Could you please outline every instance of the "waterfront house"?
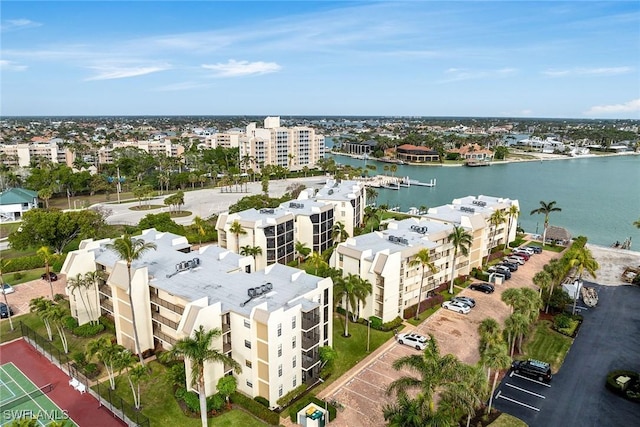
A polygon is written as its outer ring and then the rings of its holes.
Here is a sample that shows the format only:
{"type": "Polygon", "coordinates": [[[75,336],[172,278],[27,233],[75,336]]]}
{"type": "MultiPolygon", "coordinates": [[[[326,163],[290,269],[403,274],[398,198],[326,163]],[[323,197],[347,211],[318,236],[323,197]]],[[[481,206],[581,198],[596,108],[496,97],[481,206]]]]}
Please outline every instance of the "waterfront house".
{"type": "Polygon", "coordinates": [[[440,159],[438,152],[430,148],[422,146],[417,146],[410,144],[402,144],[396,148],[396,155],[397,159],[404,161],[416,163],[434,162],[438,162],[440,159]]]}
{"type": "Polygon", "coordinates": [[[37,192],[31,190],[20,188],[10,188],[0,193],[0,222],[19,221],[24,213],[30,210],[38,207],[38,196],[37,192]]]}

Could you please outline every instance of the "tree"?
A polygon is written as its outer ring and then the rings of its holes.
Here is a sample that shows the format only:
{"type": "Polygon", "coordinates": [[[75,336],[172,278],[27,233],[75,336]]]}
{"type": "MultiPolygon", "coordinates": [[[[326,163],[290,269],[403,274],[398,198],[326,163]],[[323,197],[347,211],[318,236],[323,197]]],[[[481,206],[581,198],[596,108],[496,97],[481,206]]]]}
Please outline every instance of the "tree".
{"type": "Polygon", "coordinates": [[[478,327],[478,331],[480,335],[480,340],[479,351],[482,357],[483,352],[489,347],[496,344],[502,342],[502,335],[499,323],[495,319],[491,318],[485,318],[478,327]]]}
{"type": "Polygon", "coordinates": [[[208,223],[199,216],[195,216],[193,223],[193,225],[195,228],[199,237],[199,244],[201,247],[202,243],[202,238],[207,235],[208,223]]]}
{"type": "Polygon", "coordinates": [[[46,314],[53,302],[42,297],[38,297],[31,300],[29,304],[30,310],[31,312],[35,312],[45,325],[49,341],[53,341],[53,336],[50,322],[49,318],[46,314]]]}
{"type": "Polygon", "coordinates": [[[207,426],[207,420],[206,399],[204,377],[204,368],[206,363],[222,363],[232,367],[236,373],[241,373],[241,368],[239,363],[215,349],[211,348],[212,342],[222,334],[221,330],[216,328],[206,331],[201,324],[199,328],[193,331],[193,336],[186,337],[177,341],[169,352],[167,357],[173,359],[183,358],[190,360],[191,372],[191,376],[190,383],[191,387],[196,388],[199,395],[201,421],[203,427],[207,426]]]}
{"type": "Polygon", "coordinates": [[[116,386],[115,382],[116,374],[121,371],[124,360],[124,352],[128,352],[124,347],[112,341],[112,336],[104,335],[88,342],[86,349],[90,359],[95,359],[102,363],[107,371],[110,388],[114,391],[116,386]]]}
{"type": "Polygon", "coordinates": [[[345,320],[345,330],[343,336],[345,337],[349,337],[348,328],[350,307],[355,312],[358,308],[360,303],[364,303],[367,297],[372,291],[372,286],[370,282],[355,274],[350,273],[345,277],[341,277],[334,281],[334,303],[341,302],[344,298],[345,320]]]}
{"type": "Polygon", "coordinates": [[[449,291],[450,295],[454,293],[455,266],[456,264],[458,252],[462,253],[463,256],[468,256],[470,248],[473,242],[473,238],[462,226],[454,226],[452,233],[448,237],[448,242],[452,243],[454,251],[451,272],[451,279],[449,291]]]}
{"type": "MultiPolygon", "coordinates": [[[[585,270],[595,279],[596,277],[596,272],[599,268],[599,264],[593,257],[592,252],[587,247],[579,247],[581,248],[576,248],[571,251],[568,262],[571,267],[577,269],[579,286],[582,286],[582,277],[585,270]]],[[[574,301],[572,314],[575,314],[578,296],[578,286],[573,299],[574,301]]]]}
{"type": "Polygon", "coordinates": [[[67,315],[67,311],[59,304],[51,303],[44,312],[43,315],[46,319],[55,326],[60,338],[63,348],[65,354],[69,353],[69,348],[68,343],[64,329],[62,325],[62,319],[67,315]]]}
{"type": "Polygon", "coordinates": [[[240,248],[240,254],[244,256],[252,256],[254,259],[255,262],[255,257],[262,254],[262,248],[258,246],[245,245],[240,248]]]}
{"type": "Polygon", "coordinates": [[[460,413],[467,415],[467,427],[470,425],[471,417],[475,415],[477,407],[481,406],[483,402],[483,398],[487,390],[487,380],[484,375],[482,368],[476,365],[467,365],[461,363],[459,369],[461,372],[460,381],[451,385],[441,393],[441,403],[438,408],[446,413],[450,413],[454,419],[460,419],[460,413]]]}
{"type": "Polygon", "coordinates": [[[492,227],[491,232],[491,242],[490,247],[487,254],[487,258],[485,263],[488,263],[490,254],[492,249],[496,246],[495,243],[495,237],[497,233],[497,228],[500,224],[504,223],[506,219],[505,212],[502,210],[496,210],[490,215],[489,222],[492,227]]]}
{"type": "Polygon", "coordinates": [[[45,201],[45,208],[49,209],[49,198],[50,200],[53,194],[53,191],[51,187],[45,187],[38,191],[38,198],[39,198],[45,201]]]}
{"type": "Polygon", "coordinates": [[[528,330],[530,323],[528,318],[522,313],[518,312],[513,312],[505,321],[505,329],[508,335],[508,340],[511,348],[510,353],[513,357],[516,341],[520,342],[519,343],[518,348],[520,352],[521,349],[522,338],[528,330]]]}
{"type": "Polygon", "coordinates": [[[543,291],[548,291],[550,286],[552,282],[552,278],[549,273],[544,270],[540,270],[533,276],[532,280],[535,285],[539,287],[539,295],[542,296],[543,291]]]}
{"type": "Polygon", "coordinates": [[[518,206],[512,204],[508,210],[507,212],[508,218],[508,225],[507,244],[509,243],[508,240],[510,231],[513,225],[513,221],[517,218],[520,213],[518,206]]]}
{"type": "Polygon", "coordinates": [[[418,296],[418,301],[416,310],[415,319],[418,320],[420,311],[420,306],[422,297],[422,293],[423,285],[425,275],[425,271],[427,267],[431,274],[435,274],[437,270],[434,264],[430,258],[430,253],[429,249],[424,248],[419,251],[411,261],[409,261],[408,266],[410,267],[421,266],[421,277],[418,296]]]}
{"type": "Polygon", "coordinates": [[[546,244],[546,235],[549,223],[549,215],[553,212],[560,212],[561,208],[556,207],[556,201],[546,202],[540,200],[540,207],[531,211],[530,215],[537,214],[544,214],[544,222],[543,241],[542,239],[543,245],[546,244]]]}
{"type": "Polygon", "coordinates": [[[67,287],[73,292],[77,292],[84,307],[90,319],[90,323],[93,324],[97,323],[97,316],[94,315],[93,307],[91,304],[91,299],[87,294],[87,290],[96,284],[98,272],[87,272],[84,276],[80,273],[73,277],[69,277],[67,280],[67,287]]]}
{"type": "Polygon", "coordinates": [[[405,393],[398,393],[396,401],[383,406],[383,415],[388,427],[425,427],[425,421],[429,416],[431,414],[425,413],[425,409],[419,399],[412,399],[405,393]]]}
{"type": "Polygon", "coordinates": [[[240,235],[246,235],[247,231],[243,228],[242,224],[237,220],[234,220],[229,229],[229,232],[235,235],[236,239],[236,251],[240,251],[240,235]]]}
{"type": "Polygon", "coordinates": [[[149,376],[149,372],[144,365],[136,365],[135,357],[127,350],[124,350],[121,355],[122,359],[122,367],[127,373],[127,378],[132,394],[135,408],[139,410],[141,405],[141,393],[140,382],[149,376]]]}
{"type": "Polygon", "coordinates": [[[499,372],[502,369],[507,369],[511,363],[511,359],[509,356],[507,347],[502,343],[490,347],[487,352],[485,362],[491,370],[492,367],[495,370],[494,377],[492,384],[487,414],[491,412],[492,403],[499,372]]]}
{"type": "Polygon", "coordinates": [[[9,241],[13,249],[21,250],[36,247],[48,246],[57,254],[63,253],[65,246],[75,239],[99,236],[105,225],[104,219],[99,213],[92,210],[87,210],[64,212],[57,210],[32,209],[24,214],[21,227],[9,235],[9,241]]]}
{"type": "Polygon", "coordinates": [[[332,238],[335,242],[336,244],[345,241],[349,236],[348,232],[346,230],[344,223],[338,221],[334,223],[332,233],[332,238]]]}
{"type": "Polygon", "coordinates": [[[147,242],[142,239],[136,239],[127,234],[122,237],[116,239],[111,243],[106,245],[106,248],[113,251],[121,260],[126,262],[127,270],[127,293],[129,297],[129,302],[131,311],[133,328],[136,354],[138,355],[141,364],[144,365],[144,361],[140,345],[136,321],[135,310],[133,300],[133,295],[131,271],[132,262],[139,259],[147,251],[156,249],[157,245],[152,242],[147,242]]]}
{"type": "Polygon", "coordinates": [[[225,399],[228,405],[229,403],[229,396],[235,392],[237,388],[237,379],[233,376],[226,375],[220,378],[217,383],[216,387],[220,395],[224,396],[225,399]]]}
{"type": "Polygon", "coordinates": [[[51,277],[50,272],[50,263],[52,258],[52,254],[47,246],[43,246],[35,252],[42,257],[45,263],[45,272],[48,283],[50,287],[51,296],[51,300],[54,301],[54,295],[51,277]]]}
{"type": "Polygon", "coordinates": [[[298,267],[302,261],[311,253],[311,249],[310,248],[306,246],[304,242],[296,241],[295,246],[295,250],[298,255],[298,267]]]}
{"type": "Polygon", "coordinates": [[[322,255],[318,252],[314,251],[315,252],[312,252],[309,260],[309,264],[316,269],[314,275],[318,275],[318,270],[319,268],[327,265],[327,264],[322,255]]]}
{"type": "Polygon", "coordinates": [[[501,295],[501,299],[503,302],[511,307],[511,313],[513,313],[519,299],[522,298],[522,294],[519,288],[509,288],[505,289],[501,295]]]}

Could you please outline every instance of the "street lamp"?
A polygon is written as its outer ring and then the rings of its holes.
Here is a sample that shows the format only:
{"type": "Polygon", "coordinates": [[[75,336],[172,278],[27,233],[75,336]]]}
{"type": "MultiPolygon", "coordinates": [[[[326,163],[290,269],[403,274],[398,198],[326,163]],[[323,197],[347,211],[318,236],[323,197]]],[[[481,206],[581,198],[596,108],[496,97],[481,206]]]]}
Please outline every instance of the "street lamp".
{"type": "Polygon", "coordinates": [[[371,320],[369,319],[367,319],[367,354],[370,350],[370,328],[371,320]]]}

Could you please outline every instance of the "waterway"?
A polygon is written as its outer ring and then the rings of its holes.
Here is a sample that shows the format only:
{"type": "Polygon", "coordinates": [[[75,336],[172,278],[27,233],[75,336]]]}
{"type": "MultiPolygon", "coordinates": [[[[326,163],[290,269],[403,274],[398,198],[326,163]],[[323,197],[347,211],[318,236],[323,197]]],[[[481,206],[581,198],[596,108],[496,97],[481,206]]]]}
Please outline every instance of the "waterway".
{"type": "MultiPolygon", "coordinates": [[[[544,215],[530,215],[531,211],[538,208],[541,201],[547,202],[554,201],[561,211],[550,214],[550,224],[566,228],[573,236],[586,235],[590,243],[607,246],[614,242],[632,238],[632,250],[640,251],[640,229],[633,226],[633,222],[640,219],[640,156],[636,155],[593,157],[497,164],[484,168],[399,165],[395,176],[406,176],[425,183],[435,178],[438,182],[435,187],[412,186],[398,190],[378,189],[377,203],[397,207],[404,213],[411,207],[436,206],[450,203],[453,199],[471,195],[484,195],[517,199],[520,205],[519,225],[528,232],[543,234],[544,215]]],[[[338,163],[364,167],[365,161],[338,155],[332,155],[338,163]]],[[[386,163],[368,160],[366,164],[378,166],[371,174],[390,174],[383,169],[386,163]]]]}

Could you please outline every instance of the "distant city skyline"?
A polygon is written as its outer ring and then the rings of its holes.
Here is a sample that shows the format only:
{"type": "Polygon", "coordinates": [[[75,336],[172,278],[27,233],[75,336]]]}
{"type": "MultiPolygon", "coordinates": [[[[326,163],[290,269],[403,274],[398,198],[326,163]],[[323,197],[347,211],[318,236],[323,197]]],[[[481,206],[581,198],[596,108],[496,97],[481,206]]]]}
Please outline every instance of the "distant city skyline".
{"type": "Polygon", "coordinates": [[[249,1],[155,2],[28,2],[2,1],[0,68],[0,116],[130,115],[381,116],[598,118],[605,119],[640,119],[640,9],[636,1],[440,2],[414,1],[407,2],[249,1]]]}

